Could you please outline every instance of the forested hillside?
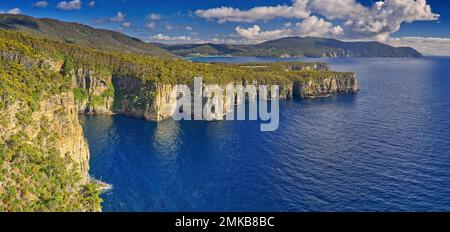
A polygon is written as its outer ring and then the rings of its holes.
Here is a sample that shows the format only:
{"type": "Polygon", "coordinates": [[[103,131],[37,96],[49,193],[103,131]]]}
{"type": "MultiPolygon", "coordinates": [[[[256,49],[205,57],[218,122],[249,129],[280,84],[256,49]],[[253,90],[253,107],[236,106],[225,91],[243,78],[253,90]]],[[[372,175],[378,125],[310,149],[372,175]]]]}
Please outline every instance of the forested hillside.
{"type": "Polygon", "coordinates": [[[63,42],[97,49],[129,53],[134,53],[162,57],[175,57],[173,54],[152,44],[146,43],[140,40],[118,32],[100,29],[96,29],[88,26],[77,23],[64,22],[52,19],[44,18],[40,19],[22,15],[16,15],[0,14],[0,29],[5,29],[23,32],[42,37],[63,42]]]}
{"type": "Polygon", "coordinates": [[[195,76],[203,77],[203,82],[222,85],[231,83],[240,84],[275,84],[280,86],[280,97],[291,98],[294,93],[299,97],[314,97],[340,93],[357,93],[357,84],[354,74],[330,71],[325,63],[304,63],[300,62],[282,63],[216,64],[195,63],[184,60],[158,57],[135,53],[99,50],[45,37],[33,36],[26,33],[0,29],[0,207],[0,211],[100,211],[100,200],[101,185],[89,177],[89,149],[78,119],[78,113],[100,114],[105,113],[111,114],[120,113],[150,120],[159,121],[170,117],[173,112],[163,112],[164,105],[170,105],[170,93],[175,84],[192,83],[195,76]]]}
{"type": "Polygon", "coordinates": [[[332,58],[337,57],[421,57],[422,55],[414,49],[407,47],[394,47],[377,42],[345,42],[337,40],[313,37],[289,37],[252,45],[238,45],[216,44],[197,44],[163,45],[159,44],[159,46],[181,56],[197,56],[220,55],[247,56],[282,57],[328,57],[332,58]]]}

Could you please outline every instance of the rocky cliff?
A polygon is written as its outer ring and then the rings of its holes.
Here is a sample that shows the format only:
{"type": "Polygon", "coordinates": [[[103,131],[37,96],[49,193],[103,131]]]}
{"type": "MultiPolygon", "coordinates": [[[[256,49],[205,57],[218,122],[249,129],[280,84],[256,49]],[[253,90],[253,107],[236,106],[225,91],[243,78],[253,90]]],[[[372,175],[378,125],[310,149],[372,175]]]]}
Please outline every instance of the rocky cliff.
{"type": "Polygon", "coordinates": [[[54,62],[41,56],[28,54],[18,46],[13,49],[0,51],[0,211],[100,211],[100,186],[89,178],[89,149],[78,118],[78,107],[75,102],[74,96],[67,80],[57,72],[60,66],[59,62],[54,62]]]}
{"type": "MultiPolygon", "coordinates": [[[[205,83],[218,85],[223,87],[230,83],[237,85],[279,85],[281,99],[314,97],[340,93],[353,93],[357,91],[357,83],[354,74],[331,72],[325,63],[306,63],[248,64],[244,65],[195,63],[179,60],[169,60],[139,55],[105,52],[9,31],[0,30],[0,211],[100,211],[100,184],[89,177],[89,150],[77,114],[125,114],[153,121],[160,121],[173,116],[176,99],[171,94],[176,84],[187,84],[191,86],[194,76],[203,76],[205,83]]],[[[210,97],[203,97],[203,104],[209,103],[210,97]]],[[[245,102],[246,96],[236,100],[240,103],[245,102]]],[[[219,104],[224,104],[226,98],[222,98],[219,104]]]]}
{"type": "Polygon", "coordinates": [[[12,105],[0,112],[2,118],[2,126],[0,129],[0,137],[2,142],[6,141],[12,136],[20,134],[29,141],[38,141],[42,148],[45,149],[49,146],[55,147],[59,153],[73,161],[70,165],[76,166],[79,170],[82,179],[82,183],[87,183],[89,180],[89,153],[88,144],[84,136],[78,117],[77,105],[75,104],[73,94],[69,92],[53,96],[41,102],[38,111],[33,112],[28,116],[23,115],[28,110],[23,108],[23,104],[17,103],[12,105]],[[25,119],[23,117],[30,117],[25,119]]]}
{"type": "MultiPolygon", "coordinates": [[[[87,93],[85,97],[79,99],[78,106],[79,113],[96,114],[125,114],[152,121],[160,121],[172,117],[174,106],[177,102],[171,95],[174,88],[174,84],[161,84],[150,81],[146,81],[133,77],[126,77],[116,76],[112,77],[107,75],[102,77],[93,75],[92,72],[84,70],[76,72],[77,88],[79,91],[87,93]]],[[[353,73],[339,73],[331,72],[328,76],[320,78],[298,78],[288,82],[279,84],[280,95],[280,99],[303,98],[310,98],[323,97],[335,94],[350,93],[358,93],[358,87],[357,79],[353,73]]],[[[267,83],[255,81],[248,83],[243,81],[239,83],[233,83],[245,86],[251,83],[257,87],[267,83]]],[[[210,98],[204,98],[203,103],[209,102],[210,98]]],[[[193,86],[189,86],[192,95],[194,91],[193,86]]],[[[226,85],[220,85],[221,89],[226,89],[226,85]]],[[[225,100],[220,104],[226,104],[225,100]]],[[[322,66],[316,66],[322,69],[322,66]]],[[[270,96],[270,90],[267,95],[270,96]]]]}
{"type": "MultiPolygon", "coordinates": [[[[176,100],[171,95],[175,85],[148,80],[132,76],[120,75],[81,68],[77,68],[69,72],[79,113],[88,114],[124,114],[152,121],[160,121],[172,117],[176,100]]],[[[275,82],[262,79],[232,81],[233,85],[253,85],[257,88],[261,85],[266,85],[270,88],[274,83],[280,87],[280,99],[325,97],[333,94],[352,93],[358,93],[358,84],[354,73],[347,73],[330,71],[328,65],[324,63],[310,63],[293,62],[289,63],[260,64],[262,63],[243,64],[239,67],[264,74],[267,71],[274,70],[282,73],[289,73],[289,77],[275,82]]],[[[218,84],[222,89],[226,90],[226,84],[218,84]]],[[[203,105],[211,99],[203,98],[203,105]]],[[[190,85],[190,92],[194,93],[193,85],[190,85]]],[[[225,105],[226,101],[224,100],[219,103],[225,105]]],[[[267,95],[270,96],[270,90],[267,95]]]]}
{"type": "Polygon", "coordinates": [[[111,74],[103,73],[87,69],[79,68],[81,69],[71,70],[69,75],[74,89],[74,94],[76,99],[77,107],[79,113],[86,114],[113,114],[113,101],[114,103],[113,95],[112,78],[111,74]]]}
{"type": "Polygon", "coordinates": [[[100,211],[99,187],[89,178],[89,149],[78,118],[77,106],[72,93],[68,92],[53,96],[39,103],[39,109],[32,112],[21,103],[12,104],[0,112],[2,120],[0,130],[0,167],[3,172],[0,176],[0,211],[100,211]]]}
{"type": "Polygon", "coordinates": [[[337,73],[335,74],[331,74],[323,78],[294,81],[294,95],[301,98],[309,98],[324,97],[336,94],[347,93],[356,93],[359,91],[358,87],[358,83],[354,73],[337,73]]]}

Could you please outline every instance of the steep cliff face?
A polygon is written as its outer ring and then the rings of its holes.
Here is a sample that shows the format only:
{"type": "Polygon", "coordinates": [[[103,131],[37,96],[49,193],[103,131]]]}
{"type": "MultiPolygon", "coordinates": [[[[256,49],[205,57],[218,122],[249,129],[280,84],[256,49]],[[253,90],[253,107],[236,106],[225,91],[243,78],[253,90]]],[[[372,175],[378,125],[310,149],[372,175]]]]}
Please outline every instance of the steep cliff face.
{"type": "MultiPolygon", "coordinates": [[[[100,186],[92,181],[89,176],[89,149],[78,118],[78,110],[68,79],[60,74],[61,62],[54,61],[14,43],[6,43],[9,48],[0,51],[0,211],[100,211],[100,186]]],[[[6,45],[0,41],[0,47],[6,45]]]]}
{"type": "Polygon", "coordinates": [[[70,76],[74,90],[75,97],[77,102],[78,108],[79,113],[88,114],[113,114],[112,109],[114,100],[112,82],[112,75],[107,73],[101,73],[97,71],[80,68],[70,72],[70,76]]]}
{"type": "MultiPolygon", "coordinates": [[[[175,85],[169,84],[161,84],[148,81],[144,81],[137,78],[127,77],[113,77],[113,84],[115,92],[114,104],[115,108],[111,109],[112,112],[120,114],[125,114],[141,118],[152,121],[161,121],[172,117],[176,106],[177,98],[172,95],[175,85]]],[[[293,92],[293,83],[289,82],[280,85],[280,99],[288,99],[292,98],[293,92]]],[[[261,82],[248,83],[244,82],[238,83],[234,83],[235,85],[239,84],[245,87],[249,84],[255,85],[257,92],[260,84],[265,84],[261,82]]],[[[225,114],[226,110],[226,93],[224,92],[224,99],[220,100],[218,104],[222,104],[225,114]]],[[[191,99],[194,99],[194,85],[188,85],[191,95],[191,99]]],[[[212,96],[208,97],[203,97],[202,100],[203,105],[212,100],[212,96]]],[[[267,98],[270,98],[270,84],[268,86],[267,98]]],[[[226,92],[226,85],[218,86],[226,92]]],[[[241,99],[236,99],[239,104],[244,101],[241,99]]],[[[202,92],[206,89],[203,85],[202,92]]],[[[220,114],[217,114],[217,118],[219,118],[220,114]]]]}
{"type": "Polygon", "coordinates": [[[358,83],[354,73],[341,73],[339,74],[331,75],[327,77],[319,79],[309,79],[297,81],[294,82],[294,96],[302,98],[309,98],[324,97],[329,96],[334,94],[347,93],[357,93],[359,90],[358,83]]]}
{"type": "Polygon", "coordinates": [[[58,149],[59,153],[65,157],[69,158],[75,162],[69,165],[76,165],[79,169],[83,183],[87,183],[89,179],[89,151],[87,142],[83,135],[83,131],[79,122],[77,108],[72,93],[65,93],[51,97],[41,102],[38,111],[32,112],[26,120],[19,116],[24,110],[22,104],[18,103],[11,106],[4,110],[0,113],[3,119],[3,125],[0,129],[0,137],[3,142],[12,136],[21,133],[30,141],[38,140],[42,147],[44,148],[50,145],[58,149]]]}
{"type": "Polygon", "coordinates": [[[69,92],[53,96],[40,102],[39,109],[32,112],[20,102],[10,105],[0,113],[2,124],[0,128],[0,167],[3,172],[0,176],[0,211],[100,211],[99,187],[90,180],[89,173],[89,149],[78,118],[77,106],[74,101],[73,93],[69,92]]]}
{"type": "Polygon", "coordinates": [[[38,130],[37,126],[43,127],[44,123],[48,123],[47,130],[52,131],[53,135],[56,136],[55,144],[61,154],[73,160],[75,164],[79,169],[83,183],[89,183],[89,148],[79,121],[77,106],[74,101],[74,97],[72,93],[65,93],[53,97],[41,103],[41,110],[37,112],[33,115],[33,121],[38,125],[32,126],[35,128],[28,128],[27,130],[30,134],[30,138],[37,136],[40,131],[38,130]],[[41,121],[42,118],[48,119],[45,122],[41,121]]]}
{"type": "MultiPolygon", "coordinates": [[[[171,84],[164,84],[133,77],[104,75],[88,70],[78,69],[73,75],[72,79],[75,80],[76,88],[75,98],[78,105],[78,112],[88,114],[124,114],[152,121],[161,121],[172,117],[174,112],[176,101],[171,95],[175,86],[171,84]]],[[[279,95],[280,99],[302,98],[310,98],[323,97],[335,94],[348,93],[358,93],[358,87],[357,79],[353,73],[341,73],[329,72],[327,76],[318,78],[310,77],[296,79],[279,83],[279,95]]],[[[254,85],[259,92],[259,85],[268,85],[267,99],[270,99],[270,88],[271,84],[260,81],[253,81],[249,82],[244,81],[232,84],[243,86],[254,85]]],[[[315,66],[307,66],[304,70],[329,70],[327,66],[322,64],[315,64],[315,66]]],[[[296,66],[288,66],[288,71],[295,70],[300,70],[296,66]]],[[[202,99],[204,105],[211,99],[207,97],[202,99]]],[[[219,103],[224,105],[223,109],[225,109],[226,101],[224,100],[219,103]]],[[[194,91],[193,86],[189,86],[192,95],[194,91]]],[[[226,90],[226,85],[219,85],[224,90],[226,90]]],[[[242,103],[242,99],[237,99],[238,103],[242,103]]]]}
{"type": "MultiPolygon", "coordinates": [[[[204,64],[175,60],[165,60],[134,55],[107,53],[50,40],[30,37],[28,35],[0,30],[0,211],[99,211],[101,199],[99,197],[101,185],[89,177],[89,151],[77,114],[125,114],[153,121],[159,121],[173,117],[177,97],[172,96],[175,82],[191,83],[191,76],[204,76],[207,83],[219,84],[225,90],[224,84],[232,82],[236,85],[248,86],[253,85],[258,89],[259,85],[280,85],[280,99],[319,97],[332,94],[357,92],[358,88],[354,74],[331,72],[326,64],[294,62],[288,63],[261,63],[237,65],[225,64],[204,64]]],[[[211,101],[213,96],[202,97],[203,106],[211,101]]],[[[244,96],[236,99],[238,104],[248,99],[244,96]]],[[[225,95],[217,104],[226,104],[225,95]]],[[[223,116],[217,111],[215,120],[223,116]]],[[[268,90],[266,98],[271,95],[268,90]]],[[[193,95],[193,87],[189,86],[193,95]]]]}

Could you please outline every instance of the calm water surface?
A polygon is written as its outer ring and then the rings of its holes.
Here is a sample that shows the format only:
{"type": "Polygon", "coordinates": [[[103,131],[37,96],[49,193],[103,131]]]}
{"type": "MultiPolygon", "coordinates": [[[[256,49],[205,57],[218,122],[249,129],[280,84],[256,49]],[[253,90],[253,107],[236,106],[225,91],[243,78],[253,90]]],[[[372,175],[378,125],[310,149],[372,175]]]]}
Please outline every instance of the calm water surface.
{"type": "MultiPolygon", "coordinates": [[[[361,92],[357,95],[342,95],[323,99],[283,101],[280,105],[280,128],[274,132],[259,132],[259,122],[254,121],[192,122],[177,122],[168,120],[158,124],[124,116],[83,116],[84,129],[90,145],[91,155],[91,175],[113,185],[113,190],[103,194],[103,211],[450,211],[450,58],[424,58],[420,59],[335,59],[327,60],[335,70],[355,71],[360,83],[361,92]]],[[[246,57],[242,58],[196,58],[195,61],[233,62],[279,60],[275,59],[246,57]]]]}

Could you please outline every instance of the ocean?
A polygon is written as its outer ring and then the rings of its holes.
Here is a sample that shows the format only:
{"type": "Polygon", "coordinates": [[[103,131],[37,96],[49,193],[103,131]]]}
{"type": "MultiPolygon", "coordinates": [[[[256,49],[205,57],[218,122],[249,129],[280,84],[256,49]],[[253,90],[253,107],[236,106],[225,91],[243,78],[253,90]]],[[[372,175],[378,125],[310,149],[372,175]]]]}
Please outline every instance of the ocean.
{"type": "MultiPolygon", "coordinates": [[[[416,59],[306,59],[328,62],[334,70],[356,72],[360,87],[360,93],[353,95],[341,95],[325,98],[280,101],[280,126],[275,132],[260,132],[258,121],[180,121],[167,120],[160,123],[150,122],[121,115],[113,116],[80,116],[91,151],[90,176],[113,185],[113,189],[103,194],[103,211],[154,211],[158,212],[177,211],[296,211],[450,211],[450,57],[428,57],[416,59]]],[[[204,57],[191,60],[202,62],[232,62],[300,60],[304,59],[283,59],[244,57],[204,57]]]]}

